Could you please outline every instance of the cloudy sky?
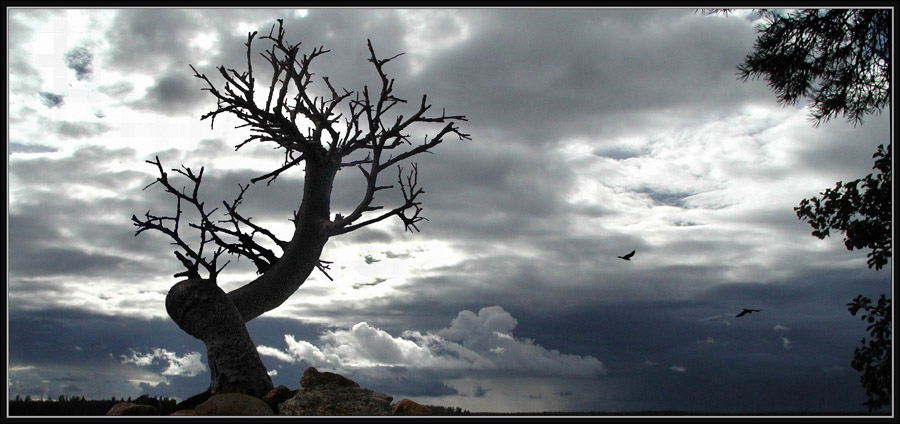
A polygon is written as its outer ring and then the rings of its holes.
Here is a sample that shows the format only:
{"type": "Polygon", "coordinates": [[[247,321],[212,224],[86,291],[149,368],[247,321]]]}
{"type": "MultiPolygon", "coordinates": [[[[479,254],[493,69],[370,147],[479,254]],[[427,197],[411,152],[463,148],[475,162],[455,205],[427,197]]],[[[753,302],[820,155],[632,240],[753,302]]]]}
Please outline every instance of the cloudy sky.
{"type": "MultiPolygon", "coordinates": [[[[165,313],[164,298],[181,266],[161,233],[134,235],[131,214],[174,211],[175,203],[154,185],[155,168],[144,161],[159,156],[165,168],[206,167],[201,196],[213,204],[234,199],[241,185],[280,166],[282,155],[263,144],[233,150],[249,134],[233,120],[200,121],[216,104],[189,66],[212,76],[216,65],[245,69],[247,32],[267,33],[277,18],[284,19],[288,40],[302,43],[302,53],[322,45],[331,51],[314,62],[313,72],[350,91],[379,83],[366,49],[368,38],[381,58],[406,53],[386,66],[398,95],[415,102],[424,93],[435,107],[468,117],[461,127],[473,140],[448,140],[417,160],[426,219],[413,234],[395,220],[332,239],[323,253],[334,282],[316,271],[288,302],[247,325],[274,383],[296,388],[306,366],[341,373],[368,388],[422,403],[459,407],[472,411],[579,411],[864,412],[865,393],[850,362],[866,326],[844,306],[859,293],[872,297],[891,291],[891,269],[868,270],[864,251],[847,252],[839,236],[819,241],[792,211],[799,201],[835,184],[869,174],[876,146],[890,140],[888,114],[870,116],[858,127],[837,119],[814,128],[804,104],[782,107],[762,80],[738,81],[735,70],[756,39],[753,15],[705,16],[690,9],[598,9],[321,9],[299,10],[261,9],[11,9],[8,14],[8,394],[109,398],[147,394],[184,399],[205,389],[210,382],[204,344],[180,331],[165,313]],[[763,311],[736,319],[742,307],[763,311]],[[637,250],[630,263],[616,257],[637,250]]],[[[243,211],[276,231],[286,231],[303,182],[300,172],[249,188],[243,211]]],[[[363,191],[362,175],[349,168],[338,175],[332,212],[350,211],[363,191]]],[[[218,281],[228,291],[254,276],[253,266],[233,259],[218,281]]]]}

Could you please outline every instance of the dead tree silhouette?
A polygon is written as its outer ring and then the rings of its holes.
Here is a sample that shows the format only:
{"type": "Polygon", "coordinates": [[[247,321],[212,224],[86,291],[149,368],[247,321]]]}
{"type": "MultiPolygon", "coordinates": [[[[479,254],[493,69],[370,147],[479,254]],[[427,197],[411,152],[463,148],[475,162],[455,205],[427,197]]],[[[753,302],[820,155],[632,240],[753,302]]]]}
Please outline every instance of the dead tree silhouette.
{"type": "Polygon", "coordinates": [[[317,268],[328,277],[329,261],[319,259],[329,239],[397,216],[409,232],[418,231],[417,223],[424,220],[419,196],[425,192],[418,184],[418,168],[414,162],[406,174],[399,164],[416,155],[427,152],[452,135],[462,140],[471,139],[455,123],[466,120],[464,115],[430,114],[425,94],[407,117],[391,109],[407,101],[393,95],[394,80],[388,78],[383,67],[402,53],[384,60],[377,57],[370,40],[368,44],[369,60],[380,78],[380,88],[371,93],[366,85],[361,92],[337,91],[327,77],[314,80],[310,67],[313,61],[330,50],[314,47],[309,54],[298,55],[300,44],[287,44],[281,18],[268,34],[259,38],[271,43],[271,49],[259,54],[272,66],[271,84],[266,91],[257,92],[251,45],[257,32],[247,34],[247,71],[241,73],[221,66],[216,69],[225,82],[222,90],[191,66],[195,77],[205,82],[206,89],[217,100],[217,108],[201,117],[202,121],[229,112],[251,129],[251,136],[234,147],[236,151],[251,142],[270,143],[284,152],[284,161],[273,171],[250,180],[231,203],[224,202],[224,220],[198,198],[204,168],[196,173],[186,166],[173,170],[189,180],[192,188],[177,188],[164,169],[159,157],[147,162],[155,166],[160,176],[148,186],[158,183],[178,202],[173,216],[157,216],[148,211],[142,219],[132,216],[137,235],[146,230],[160,231],[174,241],[176,257],[186,269],[174,277],[186,277],[171,288],[165,302],[168,315],[184,331],[205,343],[212,381],[205,394],[236,392],[262,397],[274,387],[245,326],[247,322],[283,304],[317,268]],[[288,170],[303,176],[303,184],[295,190],[298,207],[285,217],[293,222],[290,238],[285,240],[238,211],[250,184],[266,180],[267,186],[288,170]],[[348,166],[358,168],[366,188],[355,208],[347,215],[331,214],[332,189],[337,173],[348,166]],[[217,284],[217,276],[228,263],[218,263],[224,253],[248,259],[256,266],[258,276],[248,283],[227,293],[217,284]],[[383,173],[396,166],[396,182],[403,202],[389,211],[374,203],[375,193],[395,187],[378,183],[383,173]],[[407,132],[428,123],[439,124],[433,133],[414,145],[407,132]],[[200,222],[180,226],[183,205],[193,209],[200,222]],[[199,237],[199,243],[192,247],[183,235],[186,229],[199,237]],[[304,163],[302,174],[293,168],[304,163]]]}

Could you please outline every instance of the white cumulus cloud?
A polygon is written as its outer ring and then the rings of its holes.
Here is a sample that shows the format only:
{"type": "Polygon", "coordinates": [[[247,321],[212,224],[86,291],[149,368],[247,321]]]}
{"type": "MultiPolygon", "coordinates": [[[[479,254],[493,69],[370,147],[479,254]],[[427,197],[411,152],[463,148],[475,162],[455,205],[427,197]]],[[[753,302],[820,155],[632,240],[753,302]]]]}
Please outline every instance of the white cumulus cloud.
{"type": "Polygon", "coordinates": [[[267,346],[258,346],[260,354],[290,363],[302,360],[312,365],[338,369],[395,366],[433,371],[487,370],[506,374],[541,375],[595,376],[606,372],[604,365],[595,357],[565,354],[553,349],[546,349],[532,340],[515,338],[512,331],[519,322],[499,306],[482,308],[477,314],[467,310],[460,312],[447,328],[432,332],[407,331],[396,337],[365,322],[361,322],[348,329],[331,330],[319,336],[317,345],[304,341],[295,340],[291,334],[284,337],[288,347],[286,351],[267,346]]]}
{"type": "Polygon", "coordinates": [[[191,352],[181,356],[161,348],[155,348],[147,353],[141,353],[129,348],[131,353],[130,356],[121,355],[121,363],[132,363],[138,366],[147,367],[154,365],[162,365],[166,367],[159,373],[168,376],[194,376],[207,371],[205,366],[202,361],[202,355],[198,352],[191,352]]]}

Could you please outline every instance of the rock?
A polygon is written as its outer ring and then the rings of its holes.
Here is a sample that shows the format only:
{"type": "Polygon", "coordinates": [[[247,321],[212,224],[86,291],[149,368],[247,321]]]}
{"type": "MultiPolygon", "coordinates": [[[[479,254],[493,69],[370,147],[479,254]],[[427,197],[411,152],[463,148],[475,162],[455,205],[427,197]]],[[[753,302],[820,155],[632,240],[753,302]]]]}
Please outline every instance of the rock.
{"type": "Polygon", "coordinates": [[[279,405],[279,415],[306,416],[338,416],[342,415],[359,416],[377,416],[392,415],[391,402],[392,396],[359,387],[357,383],[338,374],[327,372],[319,372],[314,368],[310,367],[305,371],[301,381],[302,389],[284,402],[279,405]]]}
{"type": "Polygon", "coordinates": [[[277,414],[279,410],[277,406],[289,399],[298,393],[299,393],[299,390],[290,390],[287,386],[281,385],[272,390],[261,399],[268,404],[272,408],[273,412],[277,414]]]}
{"type": "Polygon", "coordinates": [[[377,416],[392,415],[391,402],[393,400],[392,396],[357,387],[326,385],[302,389],[299,393],[281,404],[279,408],[279,415],[306,416],[334,416],[338,415],[363,416],[377,416]]]}
{"type": "Polygon", "coordinates": [[[120,402],[115,405],[107,412],[106,416],[136,416],[159,415],[159,410],[154,406],[137,404],[130,402],[120,402]]]}
{"type": "Polygon", "coordinates": [[[431,409],[425,406],[408,399],[403,399],[393,405],[392,404],[393,415],[413,415],[415,416],[432,415],[431,409]]]}
{"type": "Polygon", "coordinates": [[[211,393],[207,392],[202,392],[191,397],[175,405],[174,410],[181,410],[194,409],[198,405],[206,401],[211,397],[211,393]]]}
{"type": "Polygon", "coordinates": [[[319,372],[313,367],[308,367],[305,371],[300,381],[302,387],[305,389],[323,385],[331,385],[347,387],[360,387],[357,383],[338,374],[327,372],[319,372]]]}
{"type": "Polygon", "coordinates": [[[168,415],[185,416],[195,416],[199,415],[195,410],[191,409],[187,409],[183,410],[179,410],[174,412],[168,415]]]}
{"type": "Polygon", "coordinates": [[[161,409],[159,400],[155,398],[151,398],[147,395],[142,395],[133,401],[134,404],[141,405],[147,405],[152,406],[158,409],[161,409]]]}
{"type": "Polygon", "coordinates": [[[252,416],[275,415],[269,405],[260,399],[249,395],[237,393],[225,393],[214,395],[201,404],[197,405],[194,409],[198,415],[233,416],[252,416]]]}

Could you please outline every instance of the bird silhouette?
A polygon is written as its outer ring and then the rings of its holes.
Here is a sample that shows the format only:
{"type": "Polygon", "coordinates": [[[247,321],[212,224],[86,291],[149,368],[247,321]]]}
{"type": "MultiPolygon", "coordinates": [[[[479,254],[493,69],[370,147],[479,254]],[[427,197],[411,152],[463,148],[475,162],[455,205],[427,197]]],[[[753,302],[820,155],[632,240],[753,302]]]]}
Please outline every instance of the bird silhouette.
{"type": "Polygon", "coordinates": [[[616,256],[619,258],[628,261],[630,261],[630,259],[635,253],[634,249],[633,251],[623,256],[616,256]]]}
{"type": "Polygon", "coordinates": [[[758,312],[762,310],[756,309],[750,309],[744,308],[740,313],[735,316],[737,317],[741,317],[747,314],[749,314],[753,312],[758,312]]]}

